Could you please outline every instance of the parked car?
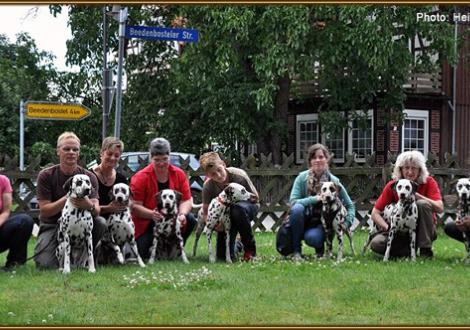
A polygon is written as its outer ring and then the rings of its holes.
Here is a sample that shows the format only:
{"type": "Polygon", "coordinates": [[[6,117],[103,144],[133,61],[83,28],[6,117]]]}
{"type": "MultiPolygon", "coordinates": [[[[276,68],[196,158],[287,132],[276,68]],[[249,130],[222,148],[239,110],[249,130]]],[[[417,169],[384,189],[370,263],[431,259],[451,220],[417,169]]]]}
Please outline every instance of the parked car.
{"type": "MultiPolygon", "coordinates": [[[[122,153],[121,158],[123,160],[127,160],[127,165],[131,170],[135,172],[141,167],[141,163],[146,165],[150,163],[149,152],[147,151],[141,151],[139,152],[126,152],[122,153]]],[[[170,152],[170,163],[175,166],[179,167],[183,166],[182,165],[181,161],[189,159],[189,165],[192,170],[196,170],[199,169],[200,165],[194,154],[175,152],[170,152]]],[[[202,191],[202,186],[197,182],[193,182],[190,188],[194,199],[194,203],[200,203],[202,199],[201,195],[202,191]]],[[[96,160],[91,162],[86,167],[91,170],[98,165],[96,160]]],[[[204,181],[205,177],[201,175],[201,180],[204,181]]]]}

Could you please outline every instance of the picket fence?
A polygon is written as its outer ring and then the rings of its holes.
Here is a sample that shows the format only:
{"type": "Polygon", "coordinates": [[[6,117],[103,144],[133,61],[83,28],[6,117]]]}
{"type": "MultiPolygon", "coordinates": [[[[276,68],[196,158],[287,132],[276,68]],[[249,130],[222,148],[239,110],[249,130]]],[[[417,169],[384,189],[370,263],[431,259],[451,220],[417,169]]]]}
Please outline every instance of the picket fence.
{"type": "MultiPolygon", "coordinates": [[[[306,169],[306,165],[296,165],[294,154],[288,155],[283,155],[283,162],[280,166],[273,164],[271,155],[262,155],[241,157],[241,162],[238,166],[246,171],[251,178],[260,195],[260,210],[253,224],[253,229],[261,231],[275,231],[287,214],[289,205],[289,195],[294,181],[299,172],[306,169]]],[[[388,163],[382,166],[376,165],[374,155],[369,156],[364,163],[356,163],[354,155],[346,155],[345,163],[340,166],[330,163],[330,171],[339,178],[349,193],[356,206],[356,218],[361,225],[366,222],[376,200],[385,185],[390,179],[396,155],[389,154],[388,163]]],[[[35,196],[35,181],[38,173],[41,169],[40,158],[30,159],[29,163],[23,171],[19,170],[17,157],[12,158],[7,155],[0,155],[0,173],[9,177],[14,188],[13,199],[16,207],[14,212],[26,212],[38,219],[38,209],[30,209],[30,202],[35,196]]],[[[447,153],[441,163],[436,155],[430,154],[427,161],[429,171],[439,184],[445,205],[445,211],[437,217],[440,223],[449,218],[455,218],[457,203],[455,192],[455,183],[460,177],[470,177],[470,168],[458,165],[456,156],[447,153]]],[[[202,169],[190,169],[189,160],[181,159],[182,168],[187,173],[190,183],[197,182],[203,186],[202,169]]],[[[118,169],[130,179],[135,172],[127,166],[127,160],[121,160],[118,169]]],[[[194,192],[195,201],[200,201],[200,193],[194,192]]],[[[141,167],[146,165],[144,160],[141,167]]]]}

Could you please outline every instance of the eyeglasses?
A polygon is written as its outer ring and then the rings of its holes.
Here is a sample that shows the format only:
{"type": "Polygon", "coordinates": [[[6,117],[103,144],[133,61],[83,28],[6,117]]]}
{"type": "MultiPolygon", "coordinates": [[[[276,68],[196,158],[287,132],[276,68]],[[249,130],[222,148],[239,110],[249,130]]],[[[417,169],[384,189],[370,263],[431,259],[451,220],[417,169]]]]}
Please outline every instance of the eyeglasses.
{"type": "Polygon", "coordinates": [[[69,152],[72,151],[76,153],[80,151],[80,149],[75,147],[64,147],[60,148],[65,152],[69,152]]]}

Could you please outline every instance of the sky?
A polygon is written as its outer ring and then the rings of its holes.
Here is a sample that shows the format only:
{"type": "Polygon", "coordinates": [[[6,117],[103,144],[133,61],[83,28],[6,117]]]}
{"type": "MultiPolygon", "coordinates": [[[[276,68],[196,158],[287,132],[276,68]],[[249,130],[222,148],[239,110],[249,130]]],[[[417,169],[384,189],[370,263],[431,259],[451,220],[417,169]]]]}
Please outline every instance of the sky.
{"type": "Polygon", "coordinates": [[[35,41],[38,49],[48,51],[56,56],[55,63],[58,70],[72,70],[65,65],[66,44],[66,40],[71,38],[70,30],[67,25],[68,15],[66,10],[56,17],[49,13],[48,5],[39,5],[35,6],[29,5],[0,5],[0,34],[6,34],[12,43],[16,41],[16,34],[22,31],[28,32],[35,41]],[[36,16],[33,9],[37,7],[38,9],[36,16]],[[33,14],[28,15],[29,12],[33,12],[33,14]]]}

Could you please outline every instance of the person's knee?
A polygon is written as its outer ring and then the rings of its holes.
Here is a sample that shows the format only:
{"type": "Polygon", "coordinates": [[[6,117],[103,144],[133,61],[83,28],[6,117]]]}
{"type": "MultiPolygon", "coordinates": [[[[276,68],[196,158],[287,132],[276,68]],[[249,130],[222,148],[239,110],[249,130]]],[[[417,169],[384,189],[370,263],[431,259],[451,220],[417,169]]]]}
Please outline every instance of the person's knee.
{"type": "Polygon", "coordinates": [[[304,236],[304,240],[307,245],[315,248],[319,248],[323,246],[324,240],[324,235],[321,231],[317,230],[313,231],[311,230],[306,232],[304,236]]]}
{"type": "Polygon", "coordinates": [[[25,213],[20,215],[21,217],[21,225],[23,229],[27,232],[31,233],[34,225],[34,221],[31,216],[25,213]]]}
{"type": "Polygon", "coordinates": [[[456,228],[456,226],[454,222],[452,221],[448,221],[444,226],[444,231],[448,236],[452,236],[456,228]]]}
{"type": "Polygon", "coordinates": [[[304,216],[305,208],[302,204],[297,203],[293,205],[290,210],[290,214],[289,219],[291,223],[295,223],[304,220],[304,216]]]}
{"type": "Polygon", "coordinates": [[[429,201],[420,199],[422,200],[417,200],[416,203],[418,208],[418,212],[423,211],[428,212],[432,212],[432,205],[429,201]]]}
{"type": "Polygon", "coordinates": [[[247,212],[243,205],[239,204],[235,204],[230,207],[230,216],[231,220],[236,221],[242,221],[247,219],[247,212]]]}
{"type": "Polygon", "coordinates": [[[386,239],[380,235],[378,235],[372,239],[370,245],[370,249],[376,253],[383,254],[384,254],[385,251],[386,239]]]}

